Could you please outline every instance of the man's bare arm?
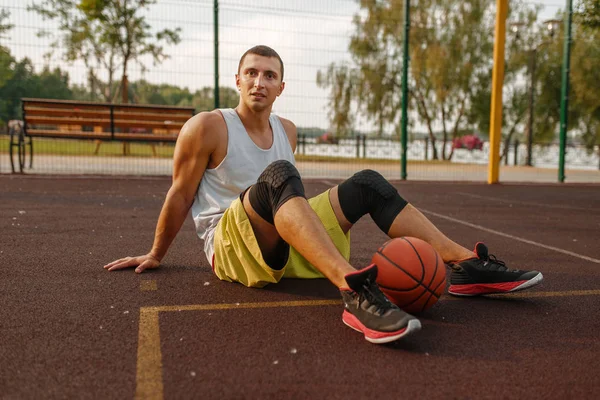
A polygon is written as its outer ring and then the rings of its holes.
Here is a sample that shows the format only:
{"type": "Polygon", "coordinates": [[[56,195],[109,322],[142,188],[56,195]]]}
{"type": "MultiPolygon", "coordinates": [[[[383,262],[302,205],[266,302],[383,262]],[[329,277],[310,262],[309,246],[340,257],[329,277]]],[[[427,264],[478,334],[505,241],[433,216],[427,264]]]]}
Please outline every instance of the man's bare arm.
{"type": "Polygon", "coordinates": [[[211,155],[217,146],[220,135],[214,133],[217,125],[223,120],[217,113],[201,113],[186,122],[179,135],[174,152],[173,177],[173,182],[167,194],[157,222],[154,241],[151,251],[147,254],[135,257],[127,257],[116,260],[103,267],[111,271],[131,267],[136,267],[135,272],[140,273],[147,269],[157,268],[180,229],[187,216],[200,182],[209,162],[211,155]]]}
{"type": "Polygon", "coordinates": [[[289,140],[293,152],[295,152],[297,144],[297,129],[294,123],[291,121],[281,117],[279,117],[282,124],[284,128],[286,134],[289,140]]]}

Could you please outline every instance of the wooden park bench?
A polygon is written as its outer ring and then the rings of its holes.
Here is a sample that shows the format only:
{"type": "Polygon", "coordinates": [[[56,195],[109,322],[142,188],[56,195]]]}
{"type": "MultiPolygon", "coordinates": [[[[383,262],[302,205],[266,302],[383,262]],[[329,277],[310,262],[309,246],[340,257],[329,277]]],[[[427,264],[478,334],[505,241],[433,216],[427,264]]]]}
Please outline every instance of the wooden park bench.
{"type": "Polygon", "coordinates": [[[23,172],[27,152],[30,156],[29,165],[31,169],[33,160],[33,137],[68,139],[84,139],[97,141],[96,154],[102,141],[120,141],[125,143],[138,142],[150,143],[155,154],[154,143],[175,142],[181,128],[188,119],[194,115],[195,110],[191,107],[182,107],[147,105],[84,102],[27,98],[22,98],[23,123],[10,129],[9,151],[12,171],[15,172],[12,149],[17,148],[20,172],[23,172]]]}

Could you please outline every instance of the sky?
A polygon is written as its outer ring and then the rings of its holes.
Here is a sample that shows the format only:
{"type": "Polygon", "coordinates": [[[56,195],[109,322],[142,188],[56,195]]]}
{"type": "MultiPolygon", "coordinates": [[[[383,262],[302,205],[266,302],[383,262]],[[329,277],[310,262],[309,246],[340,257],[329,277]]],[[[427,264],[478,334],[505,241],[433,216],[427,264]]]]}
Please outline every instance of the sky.
{"type": "MultiPolygon", "coordinates": [[[[221,86],[235,87],[234,80],[239,58],[244,51],[257,44],[265,44],[277,50],[285,64],[286,89],[274,106],[274,112],[293,120],[298,126],[328,128],[327,103],[328,91],[315,85],[317,72],[326,69],[329,64],[349,61],[348,44],[354,30],[352,19],[359,9],[357,0],[253,0],[250,6],[246,0],[219,0],[219,82],[221,86]]],[[[146,13],[147,22],[156,30],[180,27],[182,40],[178,45],[165,47],[165,53],[171,57],[158,66],[153,66],[151,61],[145,60],[146,72],[134,64],[129,71],[129,80],[145,79],[153,83],[167,83],[195,90],[214,84],[214,53],[213,0],[159,0],[146,13]]],[[[29,56],[39,72],[45,63],[68,70],[72,82],[85,83],[86,71],[82,61],[69,66],[61,60],[59,51],[54,51],[49,59],[43,56],[50,51],[50,39],[37,37],[36,33],[42,28],[57,32],[54,22],[44,20],[26,8],[34,0],[0,0],[0,8],[10,11],[10,21],[14,26],[7,38],[3,38],[0,43],[8,47],[17,59],[29,56]]],[[[548,19],[565,6],[565,2],[558,0],[525,1],[531,6],[542,5],[541,20],[548,19]]],[[[360,119],[357,125],[368,131],[370,124],[360,119]]]]}

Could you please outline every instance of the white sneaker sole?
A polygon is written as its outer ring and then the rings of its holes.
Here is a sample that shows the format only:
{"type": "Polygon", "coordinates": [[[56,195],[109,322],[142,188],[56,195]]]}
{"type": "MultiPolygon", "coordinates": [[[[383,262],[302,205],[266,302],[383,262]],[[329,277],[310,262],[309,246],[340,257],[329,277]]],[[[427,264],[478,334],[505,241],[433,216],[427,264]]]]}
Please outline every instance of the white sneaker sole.
{"type": "Polygon", "coordinates": [[[451,286],[448,293],[454,296],[459,296],[468,297],[485,295],[496,294],[503,294],[510,293],[527,289],[540,283],[543,281],[543,277],[542,273],[538,273],[536,276],[531,279],[524,282],[520,285],[513,288],[509,290],[503,291],[494,292],[486,293],[473,293],[475,294],[467,293],[461,293],[453,292],[451,286]]]}

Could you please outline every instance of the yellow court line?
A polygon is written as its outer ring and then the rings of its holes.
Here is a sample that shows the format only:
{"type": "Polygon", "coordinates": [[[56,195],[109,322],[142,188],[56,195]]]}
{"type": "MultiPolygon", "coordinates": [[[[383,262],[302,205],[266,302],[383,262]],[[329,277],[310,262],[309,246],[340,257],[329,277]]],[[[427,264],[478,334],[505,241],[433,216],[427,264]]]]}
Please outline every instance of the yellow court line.
{"type": "MultiPolygon", "coordinates": [[[[306,301],[292,301],[270,302],[240,303],[200,304],[186,305],[141,307],[141,310],[149,312],[197,311],[208,310],[223,310],[241,308],[262,308],[285,307],[312,306],[334,305],[341,304],[341,300],[308,300],[306,301]]],[[[600,295],[600,290],[575,290],[573,291],[541,292],[517,292],[508,294],[492,295],[487,295],[487,297],[500,298],[528,298],[551,297],[580,296],[600,295]]],[[[471,296],[455,296],[445,295],[440,298],[440,301],[462,300],[471,296]]]]}
{"type": "Polygon", "coordinates": [[[268,302],[244,303],[232,303],[210,304],[200,304],[190,305],[142,307],[143,310],[158,312],[165,311],[190,311],[213,310],[225,309],[246,308],[262,308],[285,307],[312,306],[330,305],[341,304],[341,299],[339,300],[318,300],[296,301],[268,302]]]}
{"type": "Polygon", "coordinates": [[[136,385],[135,399],[140,399],[163,400],[162,364],[162,357],[160,347],[160,337],[158,311],[149,311],[142,308],[140,312],[137,364],[136,385]]]}
{"type": "MultiPolygon", "coordinates": [[[[190,311],[247,309],[312,306],[341,305],[341,300],[308,300],[306,301],[292,301],[270,302],[239,303],[205,304],[170,306],[162,306],[140,307],[140,315],[137,362],[136,390],[135,399],[141,399],[163,400],[162,357],[160,343],[159,312],[190,311]]],[[[514,293],[507,296],[503,295],[490,297],[503,297],[507,299],[516,298],[537,298],[575,296],[591,296],[600,295],[600,290],[575,290],[573,291],[543,292],[536,292],[514,293]]],[[[465,298],[457,297],[443,296],[440,301],[460,300],[465,298]]]]}

